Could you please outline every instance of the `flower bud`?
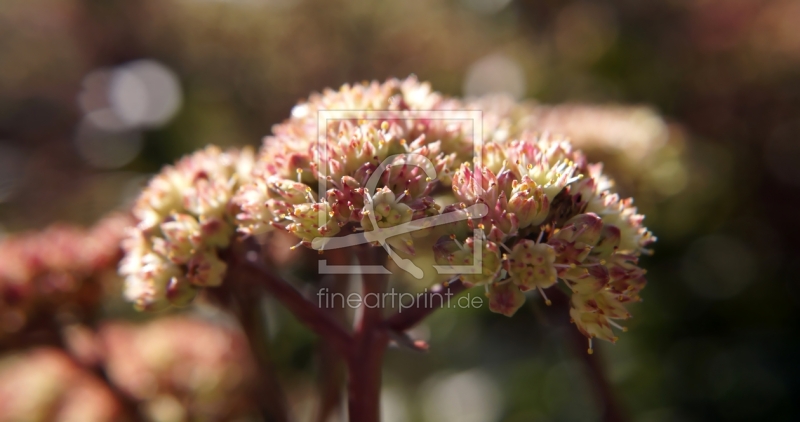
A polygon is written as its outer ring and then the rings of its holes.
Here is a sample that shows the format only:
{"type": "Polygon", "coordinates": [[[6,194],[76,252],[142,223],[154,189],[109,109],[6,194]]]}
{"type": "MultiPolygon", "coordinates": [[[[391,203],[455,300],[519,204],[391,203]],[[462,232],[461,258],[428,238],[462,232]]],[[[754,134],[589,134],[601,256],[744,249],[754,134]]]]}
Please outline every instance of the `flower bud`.
{"type": "MultiPolygon", "coordinates": [[[[367,233],[375,230],[375,222],[379,228],[387,228],[397,226],[411,221],[414,213],[411,207],[402,203],[396,202],[396,195],[389,189],[385,187],[377,191],[372,197],[372,211],[365,209],[362,213],[361,225],[367,233]]],[[[400,249],[410,256],[414,254],[413,242],[410,233],[405,233],[388,238],[390,245],[400,249]]]]}
{"type": "Polygon", "coordinates": [[[202,236],[200,226],[196,219],[189,215],[185,214],[175,214],[172,220],[161,224],[160,228],[166,240],[165,245],[166,256],[175,263],[182,264],[188,261],[194,253],[194,252],[202,243],[202,236]]]}
{"type": "Polygon", "coordinates": [[[434,248],[436,260],[439,265],[460,266],[472,267],[469,272],[462,273],[461,277],[464,282],[475,285],[481,285],[490,283],[495,279],[501,268],[501,261],[498,246],[493,242],[484,239],[477,241],[472,237],[468,238],[463,245],[454,239],[442,237],[434,248]],[[476,263],[476,248],[479,244],[481,247],[477,252],[479,263],[476,263]],[[479,264],[479,268],[473,268],[479,264]]]}
{"type": "Polygon", "coordinates": [[[147,252],[137,256],[136,252],[126,257],[126,262],[121,264],[121,273],[126,276],[124,292],[126,299],[134,303],[137,309],[156,309],[165,305],[165,291],[170,280],[181,275],[180,268],[157,253],[147,252]]]}
{"type": "Polygon", "coordinates": [[[620,242],[620,231],[616,226],[604,225],[600,238],[597,244],[592,250],[592,255],[595,255],[601,258],[608,258],[617,250],[620,242]]]}
{"type": "Polygon", "coordinates": [[[269,191],[271,197],[292,205],[304,203],[311,201],[316,202],[317,198],[316,195],[308,185],[302,183],[276,177],[271,177],[267,183],[269,191]]]}
{"type": "Polygon", "coordinates": [[[599,264],[590,265],[585,268],[581,267],[566,270],[561,276],[563,279],[568,280],[573,292],[577,294],[593,294],[604,288],[609,282],[610,278],[608,269],[604,266],[599,264]]]}
{"type": "Polygon", "coordinates": [[[570,308],[570,317],[580,332],[590,339],[597,338],[611,342],[616,342],[617,338],[613,332],[606,316],[596,312],[582,312],[575,308],[570,308]]]}
{"type": "Polygon", "coordinates": [[[513,194],[514,185],[516,181],[516,177],[511,170],[506,169],[499,173],[497,177],[497,181],[498,189],[508,198],[512,198],[513,194]]]}
{"type": "Polygon", "coordinates": [[[468,204],[473,204],[481,201],[487,204],[490,208],[494,207],[501,192],[498,186],[496,178],[493,172],[487,168],[483,167],[476,167],[474,171],[470,168],[469,163],[464,163],[456,172],[453,176],[453,192],[459,200],[468,204]]]}
{"type": "Polygon", "coordinates": [[[193,256],[187,264],[187,272],[186,279],[192,284],[199,286],[219,286],[222,282],[227,267],[226,263],[219,259],[215,253],[207,251],[201,251],[193,256]]]}
{"type": "Polygon", "coordinates": [[[272,223],[276,216],[267,204],[270,200],[266,188],[262,182],[257,182],[241,187],[233,201],[239,208],[241,212],[236,215],[236,219],[239,226],[238,231],[252,235],[263,233],[272,229],[272,223]]]}
{"type": "Polygon", "coordinates": [[[223,215],[232,196],[232,187],[228,180],[211,180],[201,179],[188,189],[187,193],[184,197],[184,208],[194,215],[206,217],[215,217],[223,215]]]}
{"type": "Polygon", "coordinates": [[[508,203],[508,210],[515,215],[519,221],[519,227],[524,228],[533,225],[537,225],[543,222],[547,218],[550,208],[550,201],[541,188],[536,186],[531,180],[526,177],[521,183],[517,183],[513,189],[511,198],[508,203]]]}
{"type": "Polygon", "coordinates": [[[435,181],[429,179],[423,168],[415,164],[424,164],[414,162],[420,160],[413,160],[416,156],[407,157],[401,155],[395,159],[393,163],[387,167],[387,171],[383,172],[383,181],[386,186],[394,192],[404,192],[403,201],[408,202],[429,194],[435,186],[435,181]]]}
{"type": "Polygon", "coordinates": [[[348,176],[343,176],[339,184],[335,184],[335,187],[328,190],[326,194],[327,202],[330,203],[335,216],[340,222],[360,221],[361,217],[361,211],[364,205],[363,191],[360,184],[355,178],[348,176]]]}
{"type": "Polygon", "coordinates": [[[557,280],[557,273],[554,264],[556,257],[555,251],[550,245],[541,243],[537,245],[534,241],[525,239],[517,243],[513,248],[511,253],[508,258],[508,272],[515,284],[527,290],[535,288],[547,288],[555,284],[557,280]]]}
{"type": "Polygon", "coordinates": [[[563,228],[557,233],[557,237],[572,242],[578,242],[590,246],[594,246],[599,241],[603,228],[603,223],[600,217],[593,213],[585,213],[574,216],[565,223],[563,228]]]}
{"type": "Polygon", "coordinates": [[[325,202],[319,203],[308,203],[296,205],[292,208],[292,213],[286,217],[293,222],[287,226],[287,230],[297,236],[304,242],[311,242],[318,237],[328,237],[336,235],[341,230],[339,226],[330,214],[333,211],[329,204],[325,202]],[[322,220],[323,224],[319,225],[322,220]]]}
{"type": "Polygon", "coordinates": [[[202,235],[203,243],[205,246],[218,248],[224,248],[229,245],[234,231],[234,227],[219,217],[212,217],[210,218],[202,218],[200,224],[200,231],[202,235]]]}
{"type": "Polygon", "coordinates": [[[489,307],[492,312],[499,313],[509,317],[513,316],[520,307],[522,307],[526,300],[525,296],[515,284],[511,283],[491,283],[487,294],[489,301],[489,307]]]}

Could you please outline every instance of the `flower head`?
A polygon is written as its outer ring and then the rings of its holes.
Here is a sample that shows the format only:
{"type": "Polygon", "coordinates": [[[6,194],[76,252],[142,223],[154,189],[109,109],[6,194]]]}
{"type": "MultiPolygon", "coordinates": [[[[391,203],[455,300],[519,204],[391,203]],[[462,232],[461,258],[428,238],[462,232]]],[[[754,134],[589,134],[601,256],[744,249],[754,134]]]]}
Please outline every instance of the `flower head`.
{"type": "Polygon", "coordinates": [[[587,337],[613,340],[614,320],[628,318],[623,304],[637,300],[646,280],[637,259],[655,239],[646,228],[631,199],[621,199],[599,165],[589,164],[581,152],[573,149],[567,136],[537,130],[534,106],[495,101],[468,103],[438,94],[414,78],[350,85],[316,94],[295,106],[289,119],[271,129],[254,163],[242,154],[206,150],[168,168],[153,180],[137,206],[138,227],[125,244],[129,252],[120,269],[128,277],[128,296],[145,308],[161,301],[187,302],[197,287],[218,285],[226,269],[216,250],[227,246],[233,226],[246,235],[262,234],[278,228],[296,236],[298,244],[318,248],[351,242],[371,243],[402,252],[403,256],[432,253],[439,267],[460,278],[467,285],[486,285],[491,310],[511,316],[521,305],[525,291],[536,288],[547,301],[545,290],[559,283],[572,293],[572,319],[587,337]],[[484,110],[484,146],[474,142],[471,122],[446,122],[436,112],[477,108],[484,110]]]}
{"type": "Polygon", "coordinates": [[[119,266],[120,274],[125,277],[125,297],[139,308],[165,307],[168,303],[182,304],[195,295],[193,289],[221,284],[227,265],[217,257],[217,250],[228,246],[234,232],[234,218],[241,211],[232,202],[232,198],[242,183],[248,180],[253,168],[253,153],[250,149],[223,151],[215,147],[209,147],[182,159],[173,166],[166,166],[160,174],[153,178],[138,200],[133,212],[137,219],[137,227],[131,228],[123,244],[125,255],[119,266]]]}
{"type": "Polygon", "coordinates": [[[75,310],[78,315],[92,313],[99,305],[108,279],[113,277],[115,267],[122,254],[119,244],[132,220],[128,214],[111,214],[88,229],[58,223],[41,231],[12,234],[0,241],[0,326],[0,343],[8,337],[23,333],[31,321],[54,320],[56,311],[75,310]]]}

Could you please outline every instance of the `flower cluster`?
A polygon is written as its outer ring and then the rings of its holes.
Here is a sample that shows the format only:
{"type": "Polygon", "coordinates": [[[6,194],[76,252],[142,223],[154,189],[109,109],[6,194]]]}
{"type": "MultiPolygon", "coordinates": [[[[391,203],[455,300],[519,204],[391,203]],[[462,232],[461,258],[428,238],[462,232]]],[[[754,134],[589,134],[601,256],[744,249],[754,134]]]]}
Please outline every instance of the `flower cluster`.
{"type": "Polygon", "coordinates": [[[44,420],[58,422],[78,421],[109,422],[122,420],[124,416],[122,405],[117,400],[111,390],[92,374],[78,366],[68,355],[58,349],[46,348],[40,348],[21,353],[4,357],[0,363],[0,421],[40,421],[44,420]]]}
{"type": "Polygon", "coordinates": [[[253,411],[250,392],[254,384],[254,367],[245,338],[241,333],[207,322],[181,317],[162,318],[141,326],[121,322],[109,323],[101,327],[94,340],[96,347],[104,352],[102,364],[116,388],[138,403],[151,420],[195,420],[220,421],[240,418],[253,411]]]}
{"type": "Polygon", "coordinates": [[[246,340],[242,333],[211,323],[184,317],[167,317],[139,326],[123,322],[107,322],[96,331],[73,325],[64,331],[64,340],[69,346],[70,355],[58,349],[36,348],[23,353],[8,355],[0,360],[0,421],[80,421],[109,422],[129,419],[133,416],[125,413],[123,403],[134,403],[142,421],[184,421],[188,420],[227,421],[252,415],[254,408],[251,393],[254,387],[253,364],[246,340]],[[102,368],[107,377],[101,380],[92,373],[92,368],[102,368]]]}
{"type": "Polygon", "coordinates": [[[492,310],[510,316],[525,302],[523,292],[536,288],[549,304],[545,290],[561,282],[572,293],[570,315],[577,328],[590,339],[597,338],[613,342],[617,339],[611,328],[625,329],[614,321],[630,318],[625,303],[639,300],[639,293],[645,284],[645,271],[638,266],[638,258],[655,239],[642,225],[643,216],[638,214],[630,199],[623,199],[611,191],[612,182],[602,175],[600,165],[587,165],[585,159],[565,142],[524,134],[518,140],[488,145],[487,151],[500,157],[483,159],[488,165],[471,167],[465,163],[454,176],[453,192],[463,205],[482,203],[488,205],[488,213],[479,220],[470,220],[471,228],[480,228],[478,237],[468,238],[465,248],[454,238],[456,253],[439,244],[437,259],[443,263],[461,261],[460,254],[470,255],[479,239],[484,244],[483,265],[489,262],[494,271],[482,271],[483,277],[462,276],[462,281],[485,286],[492,310]]]}
{"type": "MultiPolygon", "coordinates": [[[[278,229],[295,235],[299,245],[320,249],[345,244],[335,238],[361,234],[363,240],[388,248],[405,257],[432,253],[438,265],[461,273],[460,278],[469,285],[485,285],[493,310],[510,316],[524,303],[524,292],[535,288],[546,298],[544,290],[559,285],[572,294],[572,319],[587,338],[616,339],[610,328],[629,316],[622,304],[636,300],[645,280],[637,259],[654,239],[644,226],[630,199],[622,199],[612,191],[612,183],[562,136],[534,131],[537,119],[528,107],[491,100],[466,102],[442,96],[414,78],[341,87],[339,91],[327,90],[294,107],[291,118],[273,128],[273,135],[266,138],[247,180],[237,189],[228,177],[236,159],[229,156],[223,176],[207,177],[213,172],[205,170],[206,179],[227,187],[220,199],[211,202],[237,214],[227,216],[244,235],[256,235],[278,229]],[[485,131],[476,139],[470,123],[442,119],[437,112],[479,108],[488,103],[483,115],[485,131]],[[331,119],[318,120],[321,110],[333,113],[331,119]],[[454,217],[439,225],[433,222],[437,216],[454,217]],[[476,217],[475,206],[486,210],[476,217]],[[441,238],[416,241],[424,236],[441,238]]],[[[144,298],[138,285],[159,293],[189,279],[189,285],[214,285],[225,265],[211,259],[208,272],[215,278],[192,281],[192,259],[207,258],[209,248],[225,246],[212,240],[229,238],[202,235],[202,246],[195,238],[209,219],[192,204],[194,179],[178,192],[192,192],[182,202],[162,192],[172,173],[181,173],[180,164],[156,179],[141,200],[139,240],[151,254],[135,254],[122,266],[133,278],[131,297],[144,298]]],[[[205,162],[209,156],[207,151],[187,160],[205,162]]]]}
{"type": "Polygon", "coordinates": [[[637,106],[570,104],[552,106],[528,102],[519,103],[509,96],[493,95],[472,100],[467,103],[467,107],[484,111],[484,136],[488,142],[503,142],[513,139],[526,132],[548,133],[556,133],[568,136],[573,144],[582,149],[608,153],[613,152],[624,156],[631,168],[649,161],[644,159],[654,154],[668,141],[670,135],[667,123],[653,110],[647,107],[637,106]]]}
{"type": "Polygon", "coordinates": [[[125,254],[119,268],[125,279],[125,296],[139,308],[150,309],[164,306],[168,303],[179,305],[187,303],[194,297],[199,287],[220,285],[226,270],[226,263],[218,257],[218,250],[228,247],[235,230],[234,217],[237,212],[231,200],[241,184],[249,179],[255,156],[250,149],[223,151],[215,147],[208,148],[183,158],[174,165],[166,167],[152,180],[138,199],[133,211],[138,226],[131,229],[123,243],[125,254]]]}
{"type": "Polygon", "coordinates": [[[63,309],[91,311],[100,301],[105,277],[113,276],[113,270],[122,253],[118,245],[131,221],[129,216],[122,214],[114,214],[103,219],[90,229],[85,229],[67,225],[54,225],[40,232],[23,233],[11,235],[0,242],[0,329],[0,339],[8,335],[19,332],[31,324],[51,321],[53,313],[63,309]]]}
{"type": "MultiPolygon", "coordinates": [[[[411,78],[404,81],[392,80],[384,84],[346,85],[339,90],[316,95],[292,109],[292,118],[272,129],[274,134],[266,139],[256,164],[251,183],[244,186],[234,200],[242,211],[237,217],[242,232],[249,234],[263,233],[277,227],[295,234],[303,245],[311,246],[312,239],[336,236],[348,223],[367,231],[396,226],[418,218],[438,213],[438,207],[430,195],[439,182],[449,178],[457,154],[445,145],[464,144],[460,126],[429,118],[426,113],[453,105],[440,95],[430,91],[430,87],[411,78]],[[318,110],[336,110],[339,116],[327,122],[324,141],[319,141],[317,114],[318,110]],[[380,111],[384,118],[371,120],[369,112],[380,111]]],[[[410,255],[414,252],[411,236],[398,236],[390,242],[410,255]]]]}

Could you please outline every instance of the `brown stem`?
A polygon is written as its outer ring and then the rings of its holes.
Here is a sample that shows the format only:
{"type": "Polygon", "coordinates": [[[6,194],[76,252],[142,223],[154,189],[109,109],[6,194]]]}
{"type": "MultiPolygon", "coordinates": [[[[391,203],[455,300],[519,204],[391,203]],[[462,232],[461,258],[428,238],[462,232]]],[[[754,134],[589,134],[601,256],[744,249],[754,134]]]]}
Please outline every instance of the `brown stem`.
{"type": "Polygon", "coordinates": [[[238,318],[246,335],[251,352],[257,365],[258,375],[258,395],[256,403],[259,403],[265,422],[287,422],[289,418],[288,405],[286,397],[278,381],[276,372],[269,349],[266,328],[263,323],[260,307],[258,303],[259,296],[250,294],[250,295],[237,295],[240,306],[238,318]]]}
{"type": "Polygon", "coordinates": [[[459,280],[453,282],[439,284],[426,291],[422,297],[414,303],[415,307],[400,310],[395,314],[387,319],[384,324],[390,330],[399,332],[403,332],[415,326],[431,314],[449,302],[455,296],[468,288],[459,280]]]}
{"type": "MultiPolygon", "coordinates": [[[[323,338],[318,346],[319,366],[319,387],[320,401],[314,420],[318,422],[327,422],[337,411],[341,405],[343,387],[346,379],[345,360],[329,346],[323,338]]],[[[345,295],[350,274],[335,274],[322,279],[321,286],[323,290],[332,294],[338,294],[345,295]]],[[[332,265],[346,265],[350,263],[350,254],[344,249],[337,249],[324,252],[332,265]]],[[[336,302],[326,309],[332,318],[342,324],[346,324],[347,320],[346,308],[342,302],[338,307],[336,302]]]]}
{"type": "Polygon", "coordinates": [[[320,336],[336,352],[343,356],[347,354],[352,337],[337,321],[272,272],[267,264],[260,259],[259,247],[253,239],[246,239],[242,242],[236,242],[226,253],[226,259],[229,265],[228,280],[222,284],[224,288],[215,292],[218,299],[238,317],[246,334],[259,369],[259,390],[262,413],[266,421],[276,421],[283,422],[289,419],[287,402],[277,381],[274,366],[269,356],[263,323],[260,314],[260,290],[264,289],[278,299],[298,320],[320,336]]]}
{"type": "MultiPolygon", "coordinates": [[[[386,275],[370,274],[362,274],[361,318],[358,322],[354,347],[348,359],[348,409],[350,422],[380,422],[380,399],[383,357],[389,340],[388,334],[383,325],[382,295],[385,291],[387,283],[386,275]]],[[[359,249],[358,257],[362,266],[375,265],[379,263],[382,251],[371,247],[359,249]]]]}
{"type": "Polygon", "coordinates": [[[553,304],[551,318],[558,319],[558,323],[567,328],[568,341],[574,349],[576,354],[583,360],[588,370],[592,387],[599,401],[603,403],[603,412],[602,420],[606,422],[623,422],[628,420],[624,412],[613,393],[613,388],[606,376],[600,356],[600,351],[595,348],[593,354],[587,353],[588,345],[587,338],[576,329],[568,320],[570,299],[565,293],[557,289],[549,289],[548,293],[553,304]],[[552,316],[553,312],[557,312],[557,316],[552,316]]]}
{"type": "Polygon", "coordinates": [[[259,283],[259,279],[244,271],[243,258],[246,254],[246,244],[235,243],[226,254],[229,269],[220,288],[206,290],[208,294],[221,306],[237,318],[246,337],[258,375],[252,392],[254,402],[258,407],[264,422],[286,422],[290,420],[286,396],[280,385],[272,358],[261,308],[261,300],[264,290],[259,283]]]}
{"type": "Polygon", "coordinates": [[[303,324],[330,343],[333,348],[343,355],[347,355],[353,336],[340,324],[333,319],[316,304],[306,298],[292,286],[272,273],[265,265],[257,261],[248,261],[242,266],[242,270],[259,279],[266,290],[276,298],[281,303],[303,324]]]}

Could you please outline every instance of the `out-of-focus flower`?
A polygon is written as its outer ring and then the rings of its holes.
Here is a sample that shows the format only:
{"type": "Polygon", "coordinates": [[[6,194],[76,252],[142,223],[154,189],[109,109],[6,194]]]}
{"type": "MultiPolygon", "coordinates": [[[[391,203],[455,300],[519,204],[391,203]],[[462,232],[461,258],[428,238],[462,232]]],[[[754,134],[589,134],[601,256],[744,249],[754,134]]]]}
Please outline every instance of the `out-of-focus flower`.
{"type": "Polygon", "coordinates": [[[641,160],[664,145],[669,137],[669,133],[666,123],[655,111],[646,107],[608,105],[604,106],[581,104],[567,104],[554,106],[540,106],[534,108],[528,118],[529,129],[558,133],[568,136],[573,144],[577,147],[588,150],[612,151],[625,154],[631,162],[641,160]]]}
{"type": "Polygon", "coordinates": [[[206,420],[211,421],[233,420],[253,414],[252,392],[254,371],[246,340],[241,333],[209,323],[182,317],[170,317],[139,326],[123,323],[109,323],[101,327],[96,337],[97,346],[104,356],[103,364],[111,380],[116,387],[139,403],[147,417],[154,421],[206,420]]]}
{"type": "Polygon", "coordinates": [[[78,366],[64,353],[56,349],[40,348],[3,358],[0,362],[0,421],[27,422],[49,421],[60,422],[77,421],[94,422],[108,422],[117,421],[122,418],[121,406],[109,388],[91,374],[78,366]]]}
{"type": "MultiPolygon", "coordinates": [[[[679,131],[673,129],[651,108],[643,106],[601,105],[579,104],[545,105],[530,101],[518,103],[513,98],[500,95],[492,95],[466,101],[466,107],[483,111],[483,131],[485,143],[502,143],[518,139],[527,133],[540,134],[557,134],[564,137],[594,160],[603,160],[612,172],[625,177],[621,181],[641,192],[654,191],[659,194],[669,196],[681,191],[685,183],[680,179],[687,171],[688,163],[681,153],[683,138],[679,131]],[[658,171],[665,166],[679,179],[666,178],[658,171]]],[[[491,165],[486,161],[502,162],[484,159],[484,165],[491,165]]]]}
{"type": "Polygon", "coordinates": [[[90,229],[85,229],[62,224],[54,225],[39,232],[13,234],[0,241],[0,328],[0,340],[9,335],[20,332],[31,325],[52,323],[55,315],[62,311],[83,314],[91,313],[98,305],[104,289],[104,281],[114,275],[114,269],[121,256],[120,242],[126,230],[132,223],[132,219],[126,214],[114,214],[103,219],[90,229]]]}
{"type": "Polygon", "coordinates": [[[137,221],[136,227],[131,229],[123,244],[125,255],[118,270],[125,278],[125,297],[141,309],[161,308],[169,303],[178,305],[188,303],[199,287],[220,285],[227,265],[217,256],[217,250],[228,246],[234,233],[234,216],[240,212],[230,201],[240,185],[248,181],[253,167],[254,155],[251,149],[223,151],[215,147],[209,147],[182,159],[173,166],[167,166],[149,184],[137,201],[133,211],[137,221]]]}

